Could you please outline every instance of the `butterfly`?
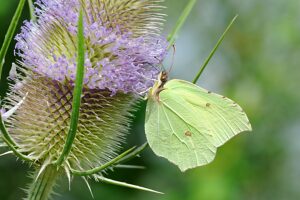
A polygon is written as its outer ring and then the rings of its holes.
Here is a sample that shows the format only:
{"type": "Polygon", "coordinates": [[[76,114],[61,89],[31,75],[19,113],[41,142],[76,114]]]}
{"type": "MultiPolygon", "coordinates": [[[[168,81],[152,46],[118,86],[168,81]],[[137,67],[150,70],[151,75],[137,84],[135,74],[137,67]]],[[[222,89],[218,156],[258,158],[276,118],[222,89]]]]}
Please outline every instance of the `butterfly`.
{"type": "Polygon", "coordinates": [[[221,146],[236,135],[242,132],[253,130],[246,114],[238,104],[226,97],[213,93],[194,84],[183,80],[175,79],[168,81],[168,73],[164,71],[160,73],[154,85],[149,91],[147,98],[148,100],[146,109],[145,130],[146,136],[150,147],[156,155],[167,159],[179,167],[182,172],[192,168],[205,165],[213,161],[216,155],[217,148],[221,146]]]}

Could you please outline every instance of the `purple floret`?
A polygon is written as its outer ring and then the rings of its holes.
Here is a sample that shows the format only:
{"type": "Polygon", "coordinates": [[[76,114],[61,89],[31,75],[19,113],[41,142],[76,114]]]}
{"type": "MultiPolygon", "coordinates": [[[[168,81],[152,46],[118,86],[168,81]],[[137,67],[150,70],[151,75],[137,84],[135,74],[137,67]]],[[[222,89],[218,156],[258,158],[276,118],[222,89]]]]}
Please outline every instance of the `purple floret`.
{"type": "MultiPolygon", "coordinates": [[[[98,8],[97,18],[95,18],[95,13],[91,11],[90,1],[86,1],[85,35],[86,43],[85,77],[84,84],[91,89],[108,89],[114,94],[118,92],[141,94],[153,85],[153,81],[157,76],[160,70],[159,66],[166,55],[168,44],[166,39],[150,34],[143,35],[137,37],[129,31],[121,30],[122,24],[114,24],[114,26],[110,26],[107,21],[101,20],[105,13],[102,8],[98,8]]],[[[37,23],[31,22],[25,22],[21,32],[17,37],[16,53],[20,56],[25,66],[36,72],[62,82],[66,80],[74,81],[76,72],[76,48],[70,41],[76,40],[78,12],[80,4],[78,0],[40,0],[36,2],[39,7],[36,11],[38,18],[37,23]]]]}

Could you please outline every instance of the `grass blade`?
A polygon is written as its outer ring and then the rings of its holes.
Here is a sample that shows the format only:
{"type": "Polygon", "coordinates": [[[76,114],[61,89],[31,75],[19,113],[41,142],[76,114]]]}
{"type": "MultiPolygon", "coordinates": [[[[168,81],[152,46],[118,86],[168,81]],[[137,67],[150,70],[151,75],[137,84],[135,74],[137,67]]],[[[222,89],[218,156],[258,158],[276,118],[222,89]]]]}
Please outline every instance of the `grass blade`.
{"type": "Polygon", "coordinates": [[[236,15],[229,24],[221,36],[211,52],[200,69],[200,70],[197,74],[193,81],[194,84],[197,83],[197,82],[205,69],[213,56],[224,39],[227,33],[230,29],[231,27],[234,23],[238,16],[239,15],[236,15]]]}
{"type": "Polygon", "coordinates": [[[85,53],[84,44],[85,40],[84,38],[83,11],[81,10],[79,15],[78,24],[78,54],[76,78],[75,82],[75,86],[73,94],[72,110],[70,127],[68,133],[67,138],[63,151],[61,155],[58,159],[55,164],[59,166],[63,163],[68,156],[70,152],[76,135],[78,125],[79,115],[79,111],[81,102],[82,88],[83,90],[84,69],[85,53]]]}
{"type": "Polygon", "coordinates": [[[23,10],[24,6],[26,0],[20,0],[20,1],[14,15],[7,32],[1,49],[0,52],[0,79],[1,81],[3,66],[5,61],[4,60],[8,49],[17,27],[21,14],[23,10]]]}
{"type": "Polygon", "coordinates": [[[170,44],[169,49],[174,43],[178,33],[182,27],[190,13],[195,5],[197,1],[198,0],[190,0],[187,5],[183,11],[176,24],[174,28],[167,38],[170,44]]]}

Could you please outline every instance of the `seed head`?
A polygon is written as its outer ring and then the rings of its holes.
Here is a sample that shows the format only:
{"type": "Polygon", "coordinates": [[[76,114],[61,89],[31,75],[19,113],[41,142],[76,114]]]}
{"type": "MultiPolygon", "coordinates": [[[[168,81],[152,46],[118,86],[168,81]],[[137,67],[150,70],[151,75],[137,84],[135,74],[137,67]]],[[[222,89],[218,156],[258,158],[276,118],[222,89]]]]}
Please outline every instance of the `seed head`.
{"type": "Polygon", "coordinates": [[[71,152],[64,165],[65,168],[82,169],[89,169],[104,164],[115,156],[129,128],[131,113],[141,93],[151,87],[159,72],[158,67],[166,55],[167,44],[166,40],[158,35],[163,15],[158,13],[162,8],[159,4],[160,0],[38,0],[36,12],[38,18],[37,22],[25,22],[20,33],[17,37],[16,54],[21,57],[18,69],[19,73],[14,78],[16,84],[10,87],[10,92],[5,100],[4,109],[10,109],[26,96],[25,100],[15,113],[7,122],[9,131],[19,146],[19,151],[33,158],[38,165],[46,165],[57,160],[63,149],[69,128],[72,108],[72,95],[76,73],[77,47],[77,25],[79,10],[83,8],[85,15],[84,21],[85,47],[86,57],[84,86],[77,133],[71,152]]]}

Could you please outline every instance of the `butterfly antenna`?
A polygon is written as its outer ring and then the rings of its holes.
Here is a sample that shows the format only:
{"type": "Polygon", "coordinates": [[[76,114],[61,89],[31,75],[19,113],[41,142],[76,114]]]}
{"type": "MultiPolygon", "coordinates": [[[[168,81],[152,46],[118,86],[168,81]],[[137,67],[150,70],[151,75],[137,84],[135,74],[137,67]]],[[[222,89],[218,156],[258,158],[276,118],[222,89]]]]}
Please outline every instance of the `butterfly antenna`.
{"type": "Polygon", "coordinates": [[[158,71],[162,70],[160,69],[164,67],[163,66],[161,62],[156,56],[154,58],[160,61],[160,63],[157,65],[159,66],[151,65],[153,67],[158,71]]]}
{"type": "Polygon", "coordinates": [[[173,50],[172,57],[171,65],[168,71],[168,75],[170,73],[173,68],[174,64],[175,57],[176,51],[176,47],[174,43],[172,46],[173,50]]]}

